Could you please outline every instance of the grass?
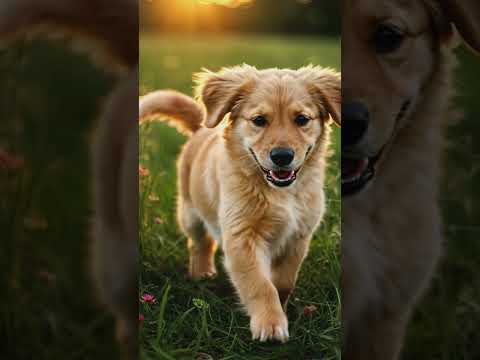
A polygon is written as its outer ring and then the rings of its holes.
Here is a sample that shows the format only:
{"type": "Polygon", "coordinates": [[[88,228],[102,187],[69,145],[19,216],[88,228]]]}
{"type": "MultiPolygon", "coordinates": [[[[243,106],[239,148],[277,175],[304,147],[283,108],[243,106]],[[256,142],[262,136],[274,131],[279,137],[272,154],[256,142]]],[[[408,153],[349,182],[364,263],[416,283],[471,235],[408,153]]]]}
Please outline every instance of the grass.
{"type": "MultiPolygon", "coordinates": [[[[142,292],[155,295],[157,304],[141,304],[141,310],[145,317],[140,333],[144,359],[190,359],[208,355],[215,359],[338,359],[340,355],[339,256],[340,220],[339,167],[339,132],[335,131],[334,154],[328,171],[327,184],[328,211],[322,226],[313,240],[309,255],[302,268],[297,287],[290,302],[288,314],[291,338],[286,345],[274,343],[263,344],[251,341],[248,318],[241,310],[237,299],[225,273],[219,256],[217,263],[220,273],[218,279],[192,283],[186,276],[187,266],[186,240],[177,227],[175,219],[175,160],[181,146],[186,139],[162,124],[152,123],[141,129],[141,164],[149,170],[150,176],[142,178],[140,186],[141,266],[140,288],[142,292]],[[315,305],[318,309],[308,316],[304,316],[304,306],[315,305]]],[[[311,63],[340,68],[340,49],[338,40],[317,38],[233,37],[190,38],[170,37],[162,38],[144,35],[140,41],[140,88],[142,93],[159,88],[172,88],[191,94],[191,75],[203,67],[214,69],[244,62],[263,68],[270,67],[286,67],[295,68],[311,63]]]]}
{"type": "Polygon", "coordinates": [[[22,167],[9,170],[0,165],[0,233],[2,247],[0,253],[0,284],[1,288],[0,307],[0,359],[29,359],[50,360],[116,358],[112,319],[98,305],[87,270],[90,220],[91,216],[88,142],[101,101],[113,85],[113,81],[93,66],[85,56],[73,54],[63,42],[21,41],[0,51],[0,148],[22,158],[24,163],[22,167]]]}

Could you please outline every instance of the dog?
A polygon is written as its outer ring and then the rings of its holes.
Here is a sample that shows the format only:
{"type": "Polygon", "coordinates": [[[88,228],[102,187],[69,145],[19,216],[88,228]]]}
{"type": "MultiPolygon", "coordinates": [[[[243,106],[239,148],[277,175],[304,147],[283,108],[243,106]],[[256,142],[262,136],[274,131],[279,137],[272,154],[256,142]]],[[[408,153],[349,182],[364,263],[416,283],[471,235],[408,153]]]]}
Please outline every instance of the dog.
{"type": "Polygon", "coordinates": [[[1,0],[0,5],[0,38],[4,41],[13,40],[19,36],[39,32],[49,35],[65,35],[71,37],[76,49],[84,48],[103,69],[114,72],[118,77],[118,83],[107,100],[92,142],[93,186],[95,212],[92,229],[91,269],[86,270],[93,274],[94,281],[101,294],[101,300],[110,307],[117,320],[117,337],[122,346],[124,358],[138,359],[138,287],[138,214],[138,59],[138,0],[117,0],[114,7],[108,0],[1,0]]]}
{"type": "Polygon", "coordinates": [[[455,28],[471,48],[480,51],[480,5],[479,1],[405,0],[344,0],[342,16],[342,116],[344,121],[342,131],[342,273],[341,282],[342,296],[343,358],[347,360],[391,360],[399,358],[407,325],[415,304],[428,285],[441,254],[442,230],[440,211],[437,201],[445,127],[450,117],[454,93],[455,41],[455,28]]]}
{"type": "Polygon", "coordinates": [[[196,116],[179,116],[179,109],[186,98],[175,97],[170,91],[168,100],[164,91],[149,93],[141,99],[139,107],[140,116],[147,118],[159,113],[169,115],[183,130],[192,134],[178,158],[178,221],[188,240],[190,276],[195,279],[216,275],[214,256],[218,244],[223,248],[225,267],[244,307],[250,318],[250,327],[253,339],[287,341],[289,334],[285,310],[289,295],[294,287],[299,269],[307,253],[312,235],[319,224],[325,211],[324,178],[329,142],[331,121],[341,125],[340,104],[340,75],[331,70],[309,65],[298,70],[280,69],[258,70],[251,66],[244,65],[213,72],[205,71],[196,75],[197,95],[206,110],[204,121],[192,101],[186,113],[196,116]]]}

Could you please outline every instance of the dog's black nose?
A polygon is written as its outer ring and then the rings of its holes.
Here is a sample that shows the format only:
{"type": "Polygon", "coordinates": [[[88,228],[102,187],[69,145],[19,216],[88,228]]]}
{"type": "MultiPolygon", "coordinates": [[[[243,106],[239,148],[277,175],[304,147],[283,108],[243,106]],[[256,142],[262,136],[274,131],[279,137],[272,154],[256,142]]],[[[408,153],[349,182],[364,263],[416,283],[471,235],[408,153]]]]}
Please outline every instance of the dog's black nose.
{"type": "Polygon", "coordinates": [[[362,104],[358,102],[349,102],[342,104],[342,128],[341,132],[342,140],[342,145],[349,146],[357,144],[362,138],[365,134],[368,128],[369,124],[369,112],[367,108],[362,104]]]}
{"type": "Polygon", "coordinates": [[[270,153],[270,157],[273,163],[278,166],[282,166],[281,167],[290,165],[294,158],[295,154],[293,150],[289,148],[277,147],[278,148],[273,148],[270,153]]]}

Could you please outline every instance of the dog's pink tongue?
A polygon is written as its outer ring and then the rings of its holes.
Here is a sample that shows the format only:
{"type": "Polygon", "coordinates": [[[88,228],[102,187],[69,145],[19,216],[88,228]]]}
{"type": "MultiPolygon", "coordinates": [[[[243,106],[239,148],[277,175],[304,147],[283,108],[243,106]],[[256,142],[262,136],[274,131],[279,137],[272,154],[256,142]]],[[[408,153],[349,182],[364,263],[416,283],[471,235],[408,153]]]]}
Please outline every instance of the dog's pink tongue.
{"type": "Polygon", "coordinates": [[[294,173],[294,171],[272,171],[274,177],[278,179],[283,180],[288,179],[292,177],[294,173]]]}

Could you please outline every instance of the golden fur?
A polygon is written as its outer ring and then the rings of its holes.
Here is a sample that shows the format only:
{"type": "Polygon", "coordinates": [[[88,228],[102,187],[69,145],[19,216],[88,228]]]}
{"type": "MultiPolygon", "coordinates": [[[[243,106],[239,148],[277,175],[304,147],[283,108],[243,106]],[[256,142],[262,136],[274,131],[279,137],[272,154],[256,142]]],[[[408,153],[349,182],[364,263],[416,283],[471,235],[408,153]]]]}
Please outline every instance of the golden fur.
{"type": "Polygon", "coordinates": [[[453,68],[455,61],[452,51],[453,39],[452,20],[462,30],[465,38],[471,37],[480,40],[474,26],[462,26],[480,13],[479,3],[474,1],[461,2],[402,0],[345,0],[343,9],[342,62],[342,101],[361,101],[370,111],[370,125],[364,137],[349,153],[372,156],[386,145],[376,169],[376,175],[366,188],[342,201],[342,284],[343,358],[347,360],[393,360],[399,357],[405,331],[413,306],[429,282],[441,253],[442,233],[440,213],[437,201],[439,195],[438,186],[441,170],[440,160],[443,147],[443,133],[450,114],[453,91],[453,68]],[[369,33],[375,25],[385,20],[411,33],[400,48],[386,55],[379,55],[370,47],[369,33]],[[452,19],[442,9],[446,4],[469,16],[452,19]],[[399,122],[397,115],[405,98],[411,99],[411,104],[399,122]]]}
{"type": "MultiPolygon", "coordinates": [[[[329,119],[340,122],[340,76],[332,71],[311,66],[296,70],[278,69],[258,70],[251,66],[243,65],[215,73],[206,71],[197,75],[197,93],[206,109],[205,126],[195,132],[183,149],[178,161],[178,219],[181,227],[187,236],[190,255],[189,272],[194,279],[215,275],[214,256],[218,243],[222,247],[227,271],[251,320],[250,325],[253,339],[286,341],[289,335],[287,318],[283,309],[294,286],[300,266],[308,251],[310,240],[325,211],[325,202],[323,188],[326,159],[330,133],[329,119]],[[275,146],[288,146],[296,151],[292,167],[301,167],[296,181],[288,187],[279,188],[269,182],[260,166],[270,169],[269,151],[275,146]],[[312,119],[306,126],[300,126],[293,121],[301,113],[312,119]],[[264,116],[269,124],[261,128],[253,124],[252,119],[259,115],[264,116]]],[[[187,119],[180,119],[184,127],[192,128],[187,119]]],[[[163,108],[160,112],[171,114],[177,110],[163,108]]],[[[161,96],[157,96],[157,104],[165,104],[161,96]]],[[[140,114],[144,105],[143,98],[140,103],[140,114]]]]}
{"type": "Polygon", "coordinates": [[[68,35],[76,44],[86,45],[88,53],[108,71],[113,71],[118,74],[118,83],[107,101],[96,132],[92,152],[95,215],[93,229],[92,260],[93,274],[103,300],[113,312],[117,320],[117,336],[123,347],[125,358],[138,359],[137,325],[138,311],[138,240],[137,212],[138,206],[138,125],[137,121],[138,81],[138,0],[119,0],[112,6],[112,1],[102,0],[1,0],[0,5],[0,37],[4,40],[39,32],[49,35],[68,35]]]}

